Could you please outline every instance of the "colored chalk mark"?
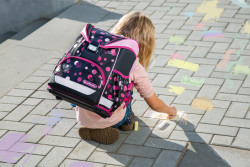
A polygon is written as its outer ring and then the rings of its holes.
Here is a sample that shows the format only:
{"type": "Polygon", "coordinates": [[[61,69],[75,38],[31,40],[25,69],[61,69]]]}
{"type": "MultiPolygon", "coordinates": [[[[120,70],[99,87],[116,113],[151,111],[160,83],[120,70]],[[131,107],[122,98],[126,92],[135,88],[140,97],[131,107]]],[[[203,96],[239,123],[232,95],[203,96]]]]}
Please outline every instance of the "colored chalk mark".
{"type": "Polygon", "coordinates": [[[227,49],[223,58],[223,61],[222,61],[218,64],[217,65],[218,68],[223,69],[227,66],[228,60],[229,62],[230,56],[231,54],[237,50],[234,49],[229,49],[228,51],[227,49]]]}
{"type": "Polygon", "coordinates": [[[248,38],[250,34],[250,25],[247,20],[246,22],[243,26],[243,31],[240,33],[247,33],[248,38]]]}
{"type": "Polygon", "coordinates": [[[169,39],[169,43],[172,43],[170,44],[175,43],[173,44],[178,45],[184,43],[184,38],[181,36],[171,36],[169,39]]]}
{"type": "Polygon", "coordinates": [[[224,34],[221,33],[221,31],[211,30],[213,31],[208,31],[202,32],[204,39],[216,38],[220,37],[224,37],[224,34]]]}
{"type": "Polygon", "coordinates": [[[134,131],[138,131],[138,121],[135,121],[134,127],[134,131]]]}
{"type": "Polygon", "coordinates": [[[57,112],[54,112],[51,108],[51,115],[53,116],[45,119],[50,121],[49,122],[45,124],[50,126],[48,128],[44,130],[45,134],[46,137],[50,132],[52,130],[52,126],[58,122],[62,120],[62,119],[61,117],[65,114],[61,113],[60,107],[59,109],[58,107],[57,112]]]}
{"type": "Polygon", "coordinates": [[[25,153],[16,153],[19,152],[27,152],[28,149],[33,147],[33,150],[30,152],[28,157],[23,161],[22,166],[23,167],[26,162],[27,162],[31,155],[37,148],[37,146],[33,144],[28,143],[24,143],[24,142],[27,138],[27,135],[19,133],[9,133],[0,139],[0,149],[5,151],[0,151],[0,160],[4,162],[11,163],[16,163],[18,159],[20,159],[25,153]],[[9,149],[8,151],[6,150],[9,149]]]}
{"type": "Polygon", "coordinates": [[[232,3],[240,7],[245,8],[250,8],[250,4],[249,6],[244,0],[231,0],[232,3]]]}
{"type": "Polygon", "coordinates": [[[194,31],[195,31],[203,27],[204,25],[205,27],[205,23],[201,22],[202,23],[199,23],[195,26],[194,31]]]}
{"type": "Polygon", "coordinates": [[[204,84],[204,79],[200,80],[200,81],[196,79],[186,76],[182,76],[181,81],[181,83],[187,84],[195,86],[200,87],[204,84]]]}
{"type": "Polygon", "coordinates": [[[211,100],[210,101],[209,97],[201,97],[199,98],[195,98],[192,103],[191,105],[193,106],[191,107],[202,110],[207,110],[209,111],[213,109],[213,104],[211,100]]]}
{"type": "Polygon", "coordinates": [[[205,16],[204,16],[202,21],[206,22],[211,20],[212,19],[216,18],[216,20],[217,22],[223,12],[225,10],[221,8],[217,8],[217,5],[219,1],[217,0],[208,1],[204,0],[201,4],[196,10],[197,13],[205,14],[205,16]]]}
{"type": "Polygon", "coordinates": [[[196,12],[184,12],[184,15],[189,17],[191,20],[192,17],[195,13],[196,12]]]}
{"type": "Polygon", "coordinates": [[[168,65],[180,68],[189,70],[193,71],[197,71],[199,67],[199,66],[200,65],[189,62],[176,59],[172,60],[171,59],[168,61],[168,65]]]}
{"type": "Polygon", "coordinates": [[[182,92],[186,89],[183,87],[178,87],[171,85],[169,85],[170,89],[169,88],[169,92],[173,92],[177,94],[178,95],[182,94],[182,92]]]}
{"type": "Polygon", "coordinates": [[[183,56],[182,56],[177,53],[172,53],[170,59],[173,60],[179,57],[179,59],[183,59],[183,56]]]}
{"type": "Polygon", "coordinates": [[[234,74],[237,75],[241,73],[246,74],[244,75],[248,75],[250,71],[248,66],[246,65],[236,65],[234,68],[234,74]]]}

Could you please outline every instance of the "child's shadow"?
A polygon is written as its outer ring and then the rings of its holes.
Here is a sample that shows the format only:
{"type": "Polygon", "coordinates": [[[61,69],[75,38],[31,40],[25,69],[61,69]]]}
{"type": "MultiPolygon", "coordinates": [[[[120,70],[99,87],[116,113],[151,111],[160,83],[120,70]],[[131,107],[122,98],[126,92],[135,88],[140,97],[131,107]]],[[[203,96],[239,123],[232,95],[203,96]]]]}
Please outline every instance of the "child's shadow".
{"type": "MultiPolygon", "coordinates": [[[[229,167],[230,165],[222,158],[217,154],[215,150],[208,145],[197,133],[193,131],[191,133],[190,129],[195,129],[195,126],[191,123],[189,121],[183,122],[176,120],[169,122],[162,127],[161,130],[167,133],[165,129],[172,126],[172,123],[176,122],[178,126],[182,129],[188,139],[188,143],[185,148],[185,145],[176,143],[184,143],[181,141],[177,142],[172,141],[174,140],[164,139],[160,136],[154,134],[150,136],[152,129],[148,126],[146,126],[144,122],[137,117],[136,120],[139,121],[139,131],[132,131],[128,136],[125,132],[121,132],[121,138],[115,143],[111,145],[99,145],[97,150],[107,151],[108,156],[112,157],[114,159],[122,165],[127,166],[137,166],[135,162],[130,163],[128,159],[119,157],[116,153],[121,154],[125,154],[134,156],[145,157],[145,160],[149,158],[160,159],[155,161],[153,167],[216,167],[229,167]],[[167,150],[165,154],[159,154],[154,157],[149,157],[154,155],[154,150],[159,149],[167,150]],[[146,135],[149,134],[145,142],[145,135],[146,135]],[[151,146],[152,147],[152,151],[149,151],[151,146]],[[143,140],[140,140],[140,137],[144,138],[143,140]],[[147,153],[149,156],[147,158],[147,153]]],[[[158,131],[158,125],[156,125],[155,130],[158,131]]],[[[152,121],[156,121],[154,118],[152,121]]],[[[147,164],[149,166],[153,166],[148,164],[147,164]]]]}

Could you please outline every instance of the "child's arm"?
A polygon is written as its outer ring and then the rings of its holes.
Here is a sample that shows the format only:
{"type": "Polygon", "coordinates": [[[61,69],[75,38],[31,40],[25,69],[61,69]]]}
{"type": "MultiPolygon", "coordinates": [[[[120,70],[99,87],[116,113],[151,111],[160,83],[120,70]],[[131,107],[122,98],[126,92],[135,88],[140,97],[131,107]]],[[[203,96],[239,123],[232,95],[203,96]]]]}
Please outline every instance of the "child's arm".
{"type": "Polygon", "coordinates": [[[150,97],[148,98],[144,98],[147,103],[151,109],[153,109],[155,111],[163,113],[167,113],[169,115],[169,119],[171,119],[177,115],[177,111],[175,107],[171,106],[170,107],[165,104],[162,100],[157,97],[155,93],[150,97]]]}

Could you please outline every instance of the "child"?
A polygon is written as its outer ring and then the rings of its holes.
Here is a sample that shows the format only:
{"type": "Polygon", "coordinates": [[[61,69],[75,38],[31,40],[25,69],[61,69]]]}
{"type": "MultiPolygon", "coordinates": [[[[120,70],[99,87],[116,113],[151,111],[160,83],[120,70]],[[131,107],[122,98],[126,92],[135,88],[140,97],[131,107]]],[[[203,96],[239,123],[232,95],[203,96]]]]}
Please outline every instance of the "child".
{"type": "MultiPolygon", "coordinates": [[[[137,40],[139,44],[139,53],[137,58],[134,64],[134,69],[130,74],[129,80],[133,82],[135,87],[140,94],[140,96],[144,98],[150,108],[158,112],[165,113],[169,114],[170,119],[176,116],[177,112],[175,107],[168,107],[163,101],[158,98],[154,92],[152,85],[147,75],[146,70],[148,70],[149,64],[151,57],[155,44],[155,36],[154,38],[155,29],[150,19],[143,14],[139,12],[134,12],[123,16],[119,21],[112,33],[137,40]]],[[[135,121],[134,114],[131,109],[131,101],[123,110],[124,103],[113,113],[111,117],[105,119],[94,113],[85,109],[81,108],[77,106],[76,109],[77,116],[77,120],[83,127],[80,128],[78,132],[80,137],[85,140],[92,140],[102,144],[111,144],[118,140],[120,136],[120,131],[116,128],[126,131],[132,131],[135,121]]],[[[131,99],[133,93],[131,90],[131,99]]]]}

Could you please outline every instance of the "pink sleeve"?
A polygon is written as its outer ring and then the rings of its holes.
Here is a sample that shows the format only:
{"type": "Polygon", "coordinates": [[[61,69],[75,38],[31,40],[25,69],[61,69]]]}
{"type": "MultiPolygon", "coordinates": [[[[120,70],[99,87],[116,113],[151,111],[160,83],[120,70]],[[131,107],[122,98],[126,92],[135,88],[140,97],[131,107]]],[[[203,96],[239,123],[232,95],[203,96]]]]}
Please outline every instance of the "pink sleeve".
{"type": "Polygon", "coordinates": [[[143,66],[140,64],[138,58],[137,58],[134,65],[135,65],[134,68],[133,73],[131,77],[131,81],[133,81],[135,87],[140,94],[141,97],[143,98],[147,98],[151,97],[154,93],[153,87],[147,75],[147,73],[143,66]]]}

